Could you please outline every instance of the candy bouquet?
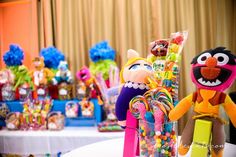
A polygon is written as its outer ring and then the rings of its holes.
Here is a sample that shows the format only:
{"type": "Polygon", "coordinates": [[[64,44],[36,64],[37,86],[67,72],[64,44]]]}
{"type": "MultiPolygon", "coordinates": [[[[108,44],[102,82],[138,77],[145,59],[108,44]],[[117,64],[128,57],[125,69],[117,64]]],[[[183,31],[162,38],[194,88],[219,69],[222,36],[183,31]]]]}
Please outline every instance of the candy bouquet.
{"type": "Polygon", "coordinates": [[[44,100],[35,100],[31,101],[29,100],[24,102],[23,108],[23,112],[20,118],[21,128],[23,130],[29,130],[27,129],[34,130],[45,130],[46,128],[47,116],[52,106],[52,100],[50,99],[46,99],[44,100]]]}
{"type": "Polygon", "coordinates": [[[144,157],[150,157],[148,156],[156,157],[177,156],[177,122],[170,122],[169,113],[174,107],[178,102],[178,86],[179,70],[178,63],[183,46],[187,38],[187,32],[178,32],[171,34],[171,39],[163,39],[154,41],[150,45],[150,50],[153,56],[149,58],[153,64],[153,68],[154,72],[152,76],[146,78],[146,83],[149,87],[150,90],[143,95],[136,96],[131,100],[129,104],[129,108],[131,112],[135,118],[139,119],[139,131],[140,151],[140,155],[144,157]]]}
{"type": "Polygon", "coordinates": [[[176,123],[170,123],[168,116],[169,111],[174,108],[172,98],[169,92],[165,88],[159,87],[161,88],[152,89],[148,91],[142,96],[137,96],[132,99],[129,104],[130,110],[134,117],[139,118],[139,130],[140,136],[139,134],[140,146],[140,155],[145,157],[150,155],[155,156],[176,156],[176,152],[177,144],[176,140],[177,132],[177,127],[176,123]]]}

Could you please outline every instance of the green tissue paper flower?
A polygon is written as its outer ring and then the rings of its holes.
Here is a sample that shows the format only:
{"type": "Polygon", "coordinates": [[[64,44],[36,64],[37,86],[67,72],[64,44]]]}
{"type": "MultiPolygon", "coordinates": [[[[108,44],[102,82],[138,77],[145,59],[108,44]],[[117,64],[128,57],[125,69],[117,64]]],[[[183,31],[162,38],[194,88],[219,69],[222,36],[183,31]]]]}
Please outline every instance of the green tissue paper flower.
{"type": "Polygon", "coordinates": [[[89,68],[90,69],[92,74],[95,75],[100,72],[102,73],[104,80],[107,80],[109,78],[109,74],[110,66],[112,65],[117,66],[115,62],[111,60],[107,59],[109,60],[102,60],[95,62],[91,62],[89,68]]]}

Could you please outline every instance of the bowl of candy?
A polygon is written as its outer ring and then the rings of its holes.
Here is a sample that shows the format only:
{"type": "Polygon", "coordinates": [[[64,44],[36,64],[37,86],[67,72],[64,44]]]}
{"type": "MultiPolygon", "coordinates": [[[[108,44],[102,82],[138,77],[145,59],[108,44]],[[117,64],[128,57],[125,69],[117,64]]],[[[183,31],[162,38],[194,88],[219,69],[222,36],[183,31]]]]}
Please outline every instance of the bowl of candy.
{"type": "Polygon", "coordinates": [[[20,117],[21,113],[17,112],[11,112],[7,114],[6,118],[5,122],[6,120],[6,126],[8,130],[18,130],[20,127],[20,117]]]}
{"type": "Polygon", "coordinates": [[[48,114],[47,123],[47,128],[50,130],[62,130],[64,127],[64,115],[60,112],[51,112],[48,114]]]}

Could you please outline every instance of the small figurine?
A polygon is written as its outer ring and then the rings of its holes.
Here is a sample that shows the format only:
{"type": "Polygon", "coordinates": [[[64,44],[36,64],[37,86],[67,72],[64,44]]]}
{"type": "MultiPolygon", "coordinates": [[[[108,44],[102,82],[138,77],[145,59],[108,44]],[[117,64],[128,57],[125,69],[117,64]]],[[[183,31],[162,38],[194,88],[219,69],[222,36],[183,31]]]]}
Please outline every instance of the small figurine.
{"type": "Polygon", "coordinates": [[[34,66],[35,70],[31,72],[31,75],[33,79],[34,84],[37,88],[37,94],[39,99],[43,99],[47,96],[48,92],[47,86],[48,82],[54,77],[53,71],[52,73],[48,68],[45,68],[44,59],[43,57],[36,57],[33,61],[34,66]]]}
{"type": "Polygon", "coordinates": [[[80,69],[77,73],[77,77],[80,81],[84,82],[87,88],[86,89],[86,97],[91,97],[90,94],[91,91],[94,91],[95,92],[98,99],[98,103],[101,104],[103,104],[103,98],[101,92],[101,90],[96,80],[91,74],[88,68],[86,67],[84,67],[80,69]]]}
{"type": "Polygon", "coordinates": [[[58,70],[55,76],[52,80],[53,84],[55,85],[59,84],[63,82],[65,82],[69,84],[73,83],[73,81],[71,73],[69,69],[68,68],[68,63],[65,61],[60,61],[59,65],[58,66],[58,70]]]}

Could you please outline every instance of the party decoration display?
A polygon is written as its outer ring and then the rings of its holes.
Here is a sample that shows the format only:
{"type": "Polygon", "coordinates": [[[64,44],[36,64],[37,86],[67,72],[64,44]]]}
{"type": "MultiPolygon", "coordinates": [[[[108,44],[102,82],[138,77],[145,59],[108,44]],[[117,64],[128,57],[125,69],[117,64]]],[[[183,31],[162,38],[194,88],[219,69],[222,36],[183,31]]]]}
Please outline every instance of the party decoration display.
{"type": "Polygon", "coordinates": [[[90,91],[94,91],[95,92],[98,99],[98,103],[101,104],[103,104],[103,98],[101,93],[101,89],[98,84],[96,79],[92,75],[90,72],[90,70],[86,67],[81,68],[79,71],[77,71],[76,75],[79,81],[82,81],[86,86],[86,95],[87,99],[89,96],[91,99],[90,91]]]}
{"type": "Polygon", "coordinates": [[[108,82],[108,87],[109,85],[108,79],[109,74],[109,70],[111,65],[114,66],[116,66],[116,63],[114,62],[115,56],[115,50],[110,47],[106,41],[102,41],[94,46],[90,49],[90,58],[92,62],[90,64],[89,69],[90,69],[92,74],[95,76],[99,73],[102,73],[104,80],[108,82]]]}
{"type": "Polygon", "coordinates": [[[74,118],[78,116],[79,108],[78,104],[72,101],[70,101],[66,103],[65,108],[65,113],[66,117],[74,118]]]}
{"type": "Polygon", "coordinates": [[[207,156],[208,152],[208,149],[211,149],[212,156],[223,156],[224,140],[224,120],[220,117],[219,110],[220,106],[222,106],[231,120],[234,126],[236,127],[236,106],[233,102],[228,95],[222,92],[231,86],[231,84],[235,81],[236,75],[236,56],[231,53],[223,47],[218,47],[216,48],[207,50],[194,57],[192,61],[191,78],[193,82],[197,87],[197,91],[189,95],[180,101],[178,105],[170,112],[169,117],[172,121],[178,120],[180,118],[188,111],[193,103],[193,111],[192,116],[189,120],[182,134],[181,142],[178,150],[181,155],[185,155],[188,151],[193,141],[192,156],[199,156],[199,154],[207,153],[203,156],[207,156]],[[204,140],[200,141],[199,132],[200,130],[205,130],[204,134],[204,140]],[[210,144],[209,142],[209,138],[211,135],[208,134],[212,134],[212,139],[210,144]],[[208,131],[206,130],[208,127],[208,131]]]}
{"type": "Polygon", "coordinates": [[[45,66],[46,67],[50,69],[57,69],[59,65],[60,61],[64,61],[65,59],[65,57],[63,53],[54,47],[52,46],[51,46],[47,48],[43,48],[40,53],[40,57],[41,56],[44,58],[44,62],[45,66]]]}
{"type": "Polygon", "coordinates": [[[8,47],[10,48],[9,51],[8,51],[3,55],[3,59],[4,61],[7,66],[17,66],[22,65],[22,62],[24,58],[24,53],[20,46],[16,44],[12,44],[8,47]]]}
{"type": "Polygon", "coordinates": [[[64,119],[64,115],[60,112],[50,112],[47,119],[48,119],[47,128],[50,130],[62,130],[64,127],[64,122],[65,124],[64,119]]]}
{"type": "Polygon", "coordinates": [[[78,103],[81,105],[81,110],[82,116],[87,117],[93,117],[94,115],[94,104],[90,101],[86,100],[88,99],[84,99],[78,103]]]}
{"type": "Polygon", "coordinates": [[[20,126],[20,122],[19,118],[21,114],[22,113],[16,112],[12,112],[8,114],[7,113],[6,121],[6,125],[7,129],[12,130],[18,130],[20,126]]]}
{"type": "Polygon", "coordinates": [[[116,66],[116,63],[114,61],[110,60],[102,60],[95,62],[91,62],[89,66],[89,70],[90,69],[92,74],[95,75],[99,74],[97,73],[102,73],[102,75],[104,79],[105,80],[109,80],[109,72],[110,66],[116,66]]]}
{"type": "Polygon", "coordinates": [[[114,49],[113,49],[109,46],[107,41],[103,41],[99,43],[98,43],[92,47],[89,51],[90,57],[93,62],[96,62],[100,60],[107,60],[105,59],[114,60],[115,58],[115,53],[114,49]]]}

